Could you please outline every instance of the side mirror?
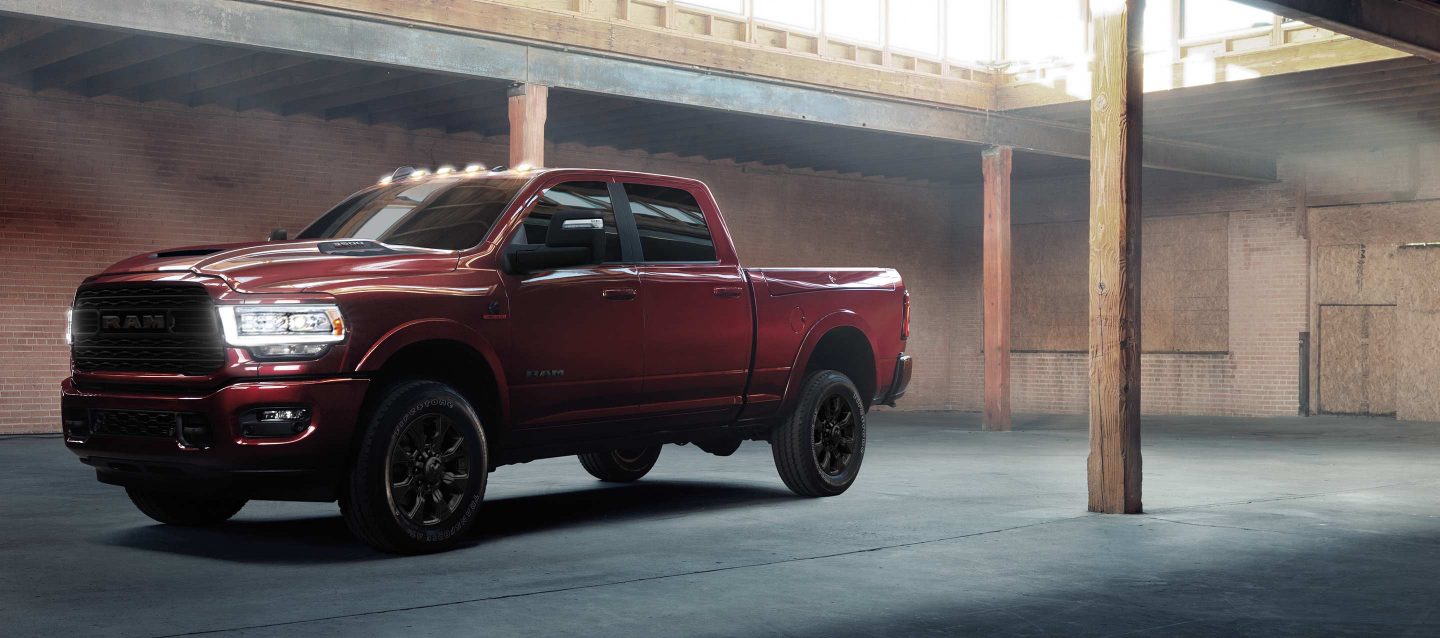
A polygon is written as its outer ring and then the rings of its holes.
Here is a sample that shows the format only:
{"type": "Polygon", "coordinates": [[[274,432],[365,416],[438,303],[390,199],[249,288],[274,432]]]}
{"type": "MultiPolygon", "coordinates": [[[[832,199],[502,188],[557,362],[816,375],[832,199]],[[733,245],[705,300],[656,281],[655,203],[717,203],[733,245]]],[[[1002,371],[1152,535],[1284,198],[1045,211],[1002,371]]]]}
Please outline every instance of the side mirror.
{"type": "Polygon", "coordinates": [[[270,231],[269,237],[269,241],[284,241],[288,239],[288,231],[283,228],[275,228],[270,231]]]}
{"type": "Polygon", "coordinates": [[[554,214],[547,229],[546,242],[543,246],[527,244],[515,245],[506,251],[505,270],[514,274],[521,274],[536,271],[598,263],[603,259],[605,247],[604,220],[598,213],[591,211],[562,211],[554,214]]]}
{"type": "Polygon", "coordinates": [[[603,259],[605,247],[604,221],[599,213],[592,211],[559,211],[552,216],[547,232],[545,245],[552,248],[567,247],[580,247],[589,248],[596,263],[603,259]]]}

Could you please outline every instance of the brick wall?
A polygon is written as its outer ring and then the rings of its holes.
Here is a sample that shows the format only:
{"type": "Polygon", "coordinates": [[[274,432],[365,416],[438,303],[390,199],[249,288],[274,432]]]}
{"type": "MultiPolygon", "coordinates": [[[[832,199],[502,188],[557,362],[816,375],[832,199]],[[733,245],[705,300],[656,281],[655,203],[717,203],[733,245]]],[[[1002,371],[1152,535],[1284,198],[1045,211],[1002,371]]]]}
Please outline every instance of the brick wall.
{"type": "MultiPolygon", "coordinates": [[[[401,164],[427,165],[504,158],[504,140],[197,109],[0,93],[0,166],[6,179],[0,206],[0,433],[56,430],[58,381],[67,373],[62,312],[80,279],[127,255],[178,245],[263,238],[275,225],[296,230],[341,197],[401,164]]],[[[743,260],[757,266],[897,266],[914,295],[914,334],[908,348],[917,357],[913,389],[901,408],[975,410],[982,405],[979,192],[973,188],[946,188],[561,144],[550,149],[550,165],[630,168],[698,177],[710,183],[724,208],[743,260]]],[[[1293,415],[1298,403],[1297,333],[1307,328],[1308,252],[1291,183],[1249,185],[1146,175],[1146,216],[1221,214],[1228,234],[1228,350],[1217,354],[1146,354],[1143,359],[1143,408],[1147,413],[1293,415]]],[[[1015,353],[1013,395],[1017,412],[1085,412],[1087,404],[1087,373],[1084,353],[1015,353]]],[[[1013,199],[1016,224],[1084,220],[1087,186],[1082,178],[1017,183],[1013,199]]],[[[1440,148],[1423,148],[1414,153],[1387,152],[1370,155],[1385,175],[1405,166],[1440,167],[1440,148]]],[[[1312,188],[1337,189],[1326,168],[1347,165],[1341,156],[1314,158],[1312,188]]],[[[1427,171],[1418,182],[1421,196],[1436,196],[1427,171]]],[[[1351,175],[1351,190],[1364,188],[1364,178],[1351,175]]],[[[1402,190],[1415,179],[1383,186],[1402,190]]]]}
{"type": "MultiPolygon", "coordinates": [[[[1146,217],[1197,216],[1226,220],[1228,236],[1227,349],[1218,353],[1150,353],[1142,356],[1142,411],[1151,414],[1236,415],[1253,416],[1288,415],[1297,413],[1299,385],[1298,334],[1307,329],[1308,241],[1301,236],[1293,184],[1238,185],[1207,180],[1157,178],[1147,173],[1144,207],[1146,217]]],[[[1012,355],[1012,403],[1016,412],[1085,413],[1088,409],[1088,366],[1085,352],[1017,352],[1012,355]]],[[[1016,185],[1011,212],[1016,224],[1070,222],[1086,219],[1087,185],[1081,178],[1016,185]]],[[[978,391],[959,395],[958,408],[979,409],[984,398],[978,391]]],[[[1073,255],[1069,269],[1082,274],[1087,269],[1084,252],[1073,255]]],[[[979,369],[984,356],[976,349],[968,365],[979,369]]],[[[1147,250],[1166,250],[1171,248],[1146,245],[1147,250]]]]}
{"type": "MultiPolygon", "coordinates": [[[[339,199],[399,165],[504,160],[506,141],[222,111],[0,93],[0,166],[6,186],[0,190],[0,433],[58,430],[58,383],[67,373],[67,349],[63,342],[63,312],[81,279],[126,256],[178,245],[263,239],[272,227],[300,228],[339,199]]],[[[947,221],[954,190],[875,180],[857,180],[603,149],[563,146],[552,149],[549,165],[633,168],[700,177],[710,182],[725,210],[743,260],[754,265],[899,267],[914,295],[914,336],[908,348],[918,356],[913,390],[904,404],[909,408],[946,408],[956,404],[950,350],[978,321],[977,299],[952,277],[971,256],[951,250],[956,237],[947,221]]],[[[978,379],[959,384],[978,388],[978,379]]]]}

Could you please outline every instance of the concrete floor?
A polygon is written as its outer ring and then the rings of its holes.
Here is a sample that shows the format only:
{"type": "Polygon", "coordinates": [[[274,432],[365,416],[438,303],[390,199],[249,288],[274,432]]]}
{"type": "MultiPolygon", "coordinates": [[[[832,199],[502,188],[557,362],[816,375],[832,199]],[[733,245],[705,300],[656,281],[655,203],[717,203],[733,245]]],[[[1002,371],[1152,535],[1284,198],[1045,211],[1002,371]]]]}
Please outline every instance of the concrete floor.
{"type": "Polygon", "coordinates": [[[401,558],[378,555],[349,537],[334,505],[252,503],[231,523],[213,530],[179,530],[150,523],[116,489],[99,484],[54,438],[9,438],[0,447],[0,635],[145,636],[205,633],[236,635],[790,635],[1440,635],[1440,426],[1375,419],[1332,418],[1284,419],[1146,418],[1144,516],[1103,516],[1084,513],[1087,444],[1083,417],[1020,417],[1015,433],[980,433],[976,414],[890,413],[872,414],[871,446],[858,484],[843,497],[819,500],[795,499],[781,486],[765,443],[747,443],[734,458],[713,458],[691,447],[667,447],[654,473],[638,484],[611,488],[592,481],[572,458],[502,468],[492,479],[480,530],[466,547],[441,555],[401,558]]]}

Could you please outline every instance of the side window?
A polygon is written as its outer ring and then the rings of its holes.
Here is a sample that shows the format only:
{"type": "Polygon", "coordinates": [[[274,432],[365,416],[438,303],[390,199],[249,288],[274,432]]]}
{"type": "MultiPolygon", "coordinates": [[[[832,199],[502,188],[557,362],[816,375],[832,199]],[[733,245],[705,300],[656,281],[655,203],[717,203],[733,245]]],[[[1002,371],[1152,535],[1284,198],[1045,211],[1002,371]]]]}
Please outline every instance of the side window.
{"type": "Polygon", "coordinates": [[[698,202],[689,192],[681,189],[640,184],[626,184],[625,189],[636,224],[645,262],[711,262],[717,259],[713,240],[698,202]]]}
{"type": "Polygon", "coordinates": [[[606,239],[605,262],[621,262],[620,242],[615,220],[615,213],[606,182],[567,182],[552,187],[543,191],[538,201],[523,221],[522,229],[513,237],[512,244],[544,244],[551,219],[555,213],[563,211],[594,211],[602,214],[606,239]]]}

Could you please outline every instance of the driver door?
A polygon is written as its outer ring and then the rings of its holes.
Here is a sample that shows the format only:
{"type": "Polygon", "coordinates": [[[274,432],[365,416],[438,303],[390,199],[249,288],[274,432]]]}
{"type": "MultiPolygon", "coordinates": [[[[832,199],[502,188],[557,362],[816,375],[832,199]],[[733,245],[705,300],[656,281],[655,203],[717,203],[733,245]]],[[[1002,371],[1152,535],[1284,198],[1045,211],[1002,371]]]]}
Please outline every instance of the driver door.
{"type": "Polygon", "coordinates": [[[554,426],[583,425],[588,435],[603,436],[608,432],[592,426],[628,415],[639,401],[643,368],[643,311],[639,273],[634,264],[624,263],[609,182],[601,181],[573,181],[559,183],[544,190],[509,243],[514,244],[544,244],[551,217],[562,211],[598,212],[604,221],[606,244],[603,262],[506,276],[513,340],[506,366],[512,417],[518,434],[554,426]]]}

